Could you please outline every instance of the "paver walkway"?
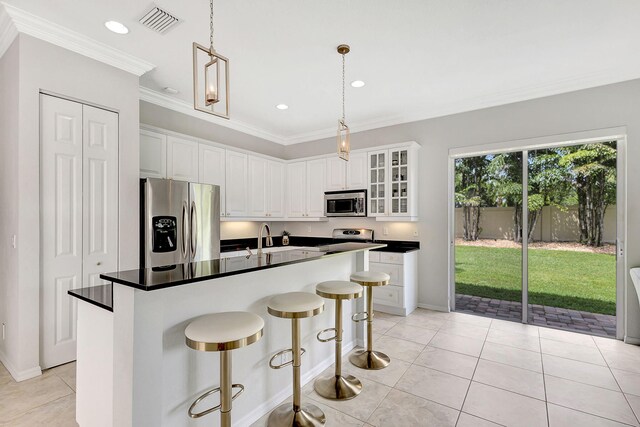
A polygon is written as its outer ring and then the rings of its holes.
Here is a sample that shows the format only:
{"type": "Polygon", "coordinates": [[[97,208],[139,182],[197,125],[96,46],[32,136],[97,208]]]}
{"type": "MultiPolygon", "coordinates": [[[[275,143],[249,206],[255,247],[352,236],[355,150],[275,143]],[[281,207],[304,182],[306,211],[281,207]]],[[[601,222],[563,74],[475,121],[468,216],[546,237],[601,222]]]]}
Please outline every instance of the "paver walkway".
{"type": "MultiPolygon", "coordinates": [[[[616,334],[616,317],[614,316],[541,305],[529,304],[529,323],[534,325],[545,326],[615,338],[616,334]]],[[[521,322],[522,304],[518,302],[508,301],[461,294],[456,294],[456,311],[481,315],[487,317],[521,322]]]]}

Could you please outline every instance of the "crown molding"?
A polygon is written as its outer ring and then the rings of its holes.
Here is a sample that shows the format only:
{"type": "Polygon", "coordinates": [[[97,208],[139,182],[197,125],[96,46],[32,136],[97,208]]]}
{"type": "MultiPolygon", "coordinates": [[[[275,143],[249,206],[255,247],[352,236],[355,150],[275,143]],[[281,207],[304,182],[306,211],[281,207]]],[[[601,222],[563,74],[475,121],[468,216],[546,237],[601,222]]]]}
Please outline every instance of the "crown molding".
{"type": "Polygon", "coordinates": [[[193,105],[177,98],[171,97],[140,85],[140,100],[147,102],[178,112],[203,120],[231,129],[282,145],[287,145],[287,141],[284,137],[277,135],[271,133],[239,121],[231,119],[225,119],[198,111],[193,108],[193,105]]]}
{"type": "Polygon", "coordinates": [[[8,14],[4,8],[0,8],[0,57],[2,57],[6,51],[7,51],[18,34],[18,32],[11,18],[8,14]]]}
{"type": "MultiPolygon", "coordinates": [[[[139,76],[153,69],[156,65],[111,47],[105,44],[89,38],[83,35],[8,4],[2,1],[3,10],[2,15],[7,15],[15,30],[14,38],[17,33],[23,33],[64,48],[90,58],[104,63],[133,74],[139,76]]],[[[2,48],[6,44],[4,32],[0,32],[0,57],[3,52],[2,48]]],[[[4,16],[0,16],[0,31],[6,26],[4,16]]]]}

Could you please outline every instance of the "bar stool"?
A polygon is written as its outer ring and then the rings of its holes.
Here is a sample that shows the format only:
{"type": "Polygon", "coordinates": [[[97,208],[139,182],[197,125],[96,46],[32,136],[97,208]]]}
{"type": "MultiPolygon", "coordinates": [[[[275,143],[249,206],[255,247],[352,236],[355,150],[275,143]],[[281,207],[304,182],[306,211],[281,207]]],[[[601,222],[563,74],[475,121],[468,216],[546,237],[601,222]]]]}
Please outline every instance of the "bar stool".
{"type": "Polygon", "coordinates": [[[314,316],[324,311],[324,301],[317,295],[305,292],[291,292],[273,296],[268,303],[268,311],[271,315],[292,320],[292,348],[281,351],[272,356],[268,365],[273,369],[280,369],[289,365],[293,365],[293,406],[286,403],[281,405],[272,411],[268,419],[268,427],[297,426],[321,426],[325,424],[326,418],[322,410],[311,403],[301,407],[301,392],[300,373],[301,357],[305,352],[300,343],[300,319],[314,316]],[[288,352],[292,352],[292,360],[278,365],[272,364],[275,358],[288,352]]]}
{"type": "Polygon", "coordinates": [[[363,287],[357,283],[346,281],[327,281],[319,283],[316,287],[316,294],[324,298],[335,300],[335,327],[320,331],[317,335],[317,339],[322,342],[335,341],[335,371],[334,375],[322,378],[318,378],[314,383],[314,388],[319,395],[328,399],[339,400],[347,400],[355,397],[362,391],[362,383],[353,375],[342,376],[342,301],[361,297],[363,294],[363,287]],[[322,334],[330,331],[335,331],[335,336],[326,339],[320,338],[322,334]]]}
{"type": "Polygon", "coordinates": [[[225,427],[230,427],[232,403],[244,390],[244,386],[240,384],[232,384],[232,367],[231,350],[247,346],[259,340],[263,334],[264,321],[260,316],[247,312],[222,312],[201,316],[192,321],[185,329],[186,345],[195,350],[210,352],[216,351],[220,353],[220,387],[209,390],[196,399],[189,408],[188,413],[191,418],[199,418],[220,409],[220,426],[225,427]],[[195,413],[194,408],[205,398],[220,391],[220,404],[204,411],[195,413]],[[240,388],[238,392],[232,395],[232,388],[240,388]]]}
{"type": "Polygon", "coordinates": [[[357,283],[365,287],[366,310],[365,317],[358,319],[355,318],[361,313],[357,313],[351,318],[357,322],[367,320],[367,340],[366,349],[357,351],[351,354],[349,359],[352,364],[362,369],[375,370],[382,369],[389,365],[390,359],[386,354],[373,350],[373,338],[372,334],[373,318],[373,287],[380,286],[384,286],[389,283],[390,277],[388,274],[382,272],[366,271],[362,271],[351,274],[350,280],[357,283]]]}

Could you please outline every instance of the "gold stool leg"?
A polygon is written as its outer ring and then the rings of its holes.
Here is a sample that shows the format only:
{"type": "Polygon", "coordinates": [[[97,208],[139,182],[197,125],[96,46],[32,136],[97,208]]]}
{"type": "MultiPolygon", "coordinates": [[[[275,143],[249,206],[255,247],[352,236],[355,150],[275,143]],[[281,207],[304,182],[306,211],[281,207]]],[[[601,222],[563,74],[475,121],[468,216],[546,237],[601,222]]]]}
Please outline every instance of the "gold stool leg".
{"type": "Polygon", "coordinates": [[[322,410],[313,404],[301,405],[301,383],[300,379],[301,351],[299,323],[300,319],[292,318],[293,365],[293,405],[286,403],[281,405],[272,411],[268,420],[268,427],[316,427],[323,426],[326,422],[326,417],[322,410]]]}
{"type": "Polygon", "coordinates": [[[315,390],[319,395],[328,399],[337,400],[346,400],[351,399],[358,395],[362,389],[362,383],[353,375],[342,376],[342,338],[343,334],[342,327],[342,300],[335,300],[335,326],[336,330],[335,347],[335,374],[327,377],[318,378],[314,383],[315,390]]]}
{"type": "Polygon", "coordinates": [[[357,351],[351,354],[350,361],[353,365],[363,369],[376,370],[382,369],[389,365],[390,359],[387,355],[381,352],[373,350],[373,333],[372,329],[373,321],[373,291],[371,286],[365,286],[365,295],[367,307],[367,338],[366,349],[357,351]]]}
{"type": "Polygon", "coordinates": [[[220,416],[221,420],[221,427],[231,427],[232,392],[232,382],[231,378],[232,374],[232,361],[230,351],[222,351],[220,354],[220,369],[221,387],[220,385],[221,412],[220,416]]]}

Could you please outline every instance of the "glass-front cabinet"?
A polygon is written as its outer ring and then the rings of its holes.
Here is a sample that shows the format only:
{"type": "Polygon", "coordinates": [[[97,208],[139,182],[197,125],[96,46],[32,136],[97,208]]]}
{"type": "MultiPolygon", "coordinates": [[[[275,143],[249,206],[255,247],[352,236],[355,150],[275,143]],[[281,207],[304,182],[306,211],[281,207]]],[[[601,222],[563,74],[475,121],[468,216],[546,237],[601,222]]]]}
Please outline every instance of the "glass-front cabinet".
{"type": "Polygon", "coordinates": [[[369,166],[369,216],[375,217],[379,220],[384,220],[384,217],[396,217],[388,220],[398,220],[413,221],[417,220],[417,151],[419,147],[415,142],[409,145],[385,150],[368,152],[369,166]]]}

